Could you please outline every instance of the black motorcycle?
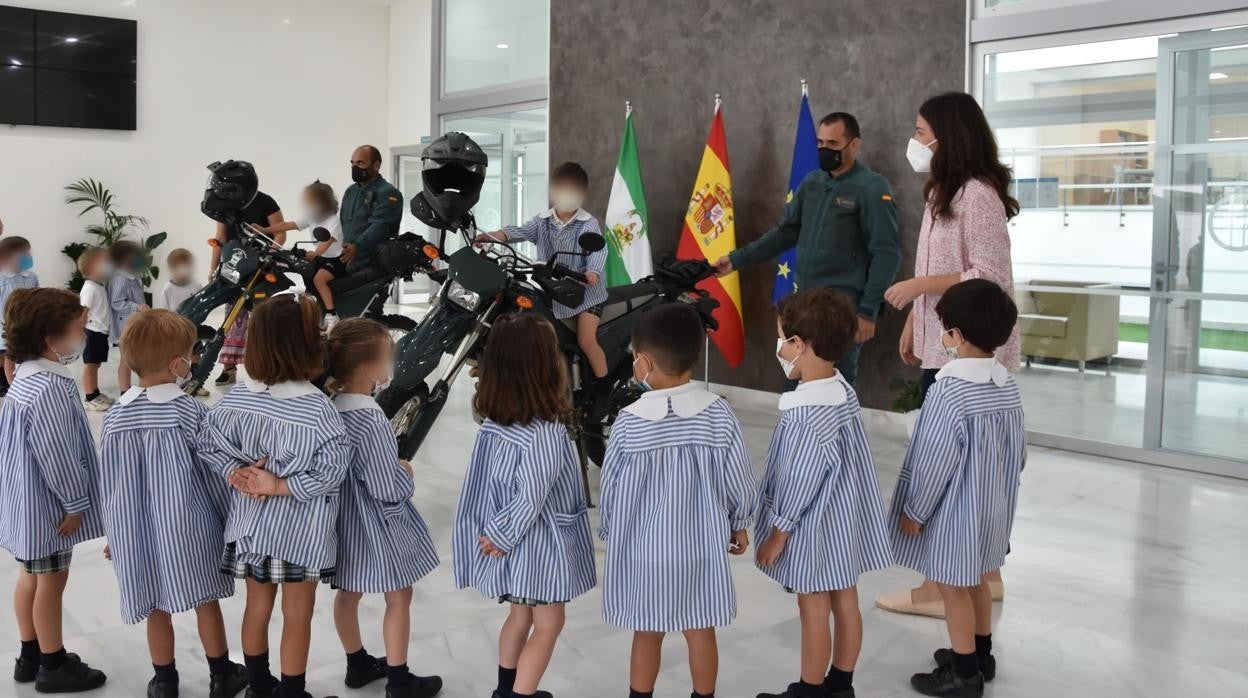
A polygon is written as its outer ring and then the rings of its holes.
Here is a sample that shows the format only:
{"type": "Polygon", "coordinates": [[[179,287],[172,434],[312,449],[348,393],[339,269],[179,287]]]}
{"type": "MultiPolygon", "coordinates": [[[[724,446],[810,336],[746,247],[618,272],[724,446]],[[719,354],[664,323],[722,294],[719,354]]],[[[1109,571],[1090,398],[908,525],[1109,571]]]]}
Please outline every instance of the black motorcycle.
{"type": "MultiPolygon", "coordinates": [[[[176,312],[192,321],[199,329],[200,345],[199,356],[185,389],[191,395],[201,388],[211,372],[224,343],[226,334],[240,315],[254,303],[296,286],[288,273],[300,278],[308,293],[317,294],[312,280],[315,269],[298,243],[291,249],[282,248],[270,237],[246,224],[238,224],[234,239],[222,246],[221,261],[213,281],[179,305],[176,312]],[[227,309],[223,321],[214,328],[203,324],[212,310],[224,305],[227,309]]],[[[340,317],[368,316],[386,326],[396,336],[410,332],[417,326],[415,320],[406,316],[384,313],[384,306],[390,296],[394,282],[401,278],[410,280],[415,272],[429,270],[431,258],[426,252],[427,244],[420,236],[408,233],[378,245],[371,265],[331,282],[336,309],[340,317]]],[[[319,242],[328,239],[328,231],[317,227],[313,235],[319,242]]]]}
{"type": "MultiPolygon", "coordinates": [[[[451,386],[464,364],[475,361],[483,350],[494,321],[504,313],[539,312],[553,323],[570,370],[575,433],[584,471],[587,460],[602,465],[608,429],[621,408],[639,396],[630,386],[633,359],[629,351],[632,328],[642,311],[660,303],[685,302],[695,306],[709,330],[717,326],[712,314],[718,303],[695,285],[715,272],[705,261],[662,259],[655,274],[632,285],[609,288],[597,336],[608,360],[611,397],[605,416],[592,408],[594,378],[578,344],[574,325],[552,316],[552,302],[578,307],[584,298],[586,278],[558,261],[559,255],[587,255],[603,248],[606,240],[593,232],[580,236],[581,253],[561,253],[543,263],[528,261],[506,242],[490,242],[478,250],[472,244],[475,227],[469,215],[457,230],[467,244],[449,256],[447,273],[426,317],[396,347],[395,376],[389,388],[378,396],[378,401],[391,421],[403,459],[414,456],[447,400],[451,386]],[[448,352],[452,358],[430,387],[425,380],[448,352]]],[[[445,242],[446,230],[442,230],[439,248],[445,242]]]]}

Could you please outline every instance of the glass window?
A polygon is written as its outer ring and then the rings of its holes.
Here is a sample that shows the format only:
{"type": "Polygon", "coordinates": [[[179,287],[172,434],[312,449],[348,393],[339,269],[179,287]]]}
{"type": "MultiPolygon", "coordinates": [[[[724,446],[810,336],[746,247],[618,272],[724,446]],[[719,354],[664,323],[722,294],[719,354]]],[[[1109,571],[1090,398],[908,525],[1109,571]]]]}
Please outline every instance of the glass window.
{"type": "Polygon", "coordinates": [[[545,80],[548,72],[548,0],[447,0],[443,5],[442,63],[443,67],[443,93],[447,94],[507,85],[519,82],[545,80]]]}

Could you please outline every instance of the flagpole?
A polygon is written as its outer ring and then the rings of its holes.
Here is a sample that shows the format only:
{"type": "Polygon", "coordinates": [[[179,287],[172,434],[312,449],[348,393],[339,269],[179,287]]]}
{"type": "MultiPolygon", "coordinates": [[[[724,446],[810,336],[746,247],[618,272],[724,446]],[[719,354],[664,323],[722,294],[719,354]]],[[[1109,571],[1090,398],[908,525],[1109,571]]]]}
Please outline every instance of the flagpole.
{"type": "Polygon", "coordinates": [[[631,104],[631,100],[626,100],[625,104],[626,108],[626,120],[631,114],[633,110],[631,104]]]}
{"type": "MultiPolygon", "coordinates": [[[[709,391],[710,387],[709,372],[709,360],[710,334],[706,333],[704,340],[704,388],[709,391]]],[[[714,113],[718,113],[722,103],[721,93],[715,93],[714,98],[714,113]]]]}
{"type": "Polygon", "coordinates": [[[806,79],[801,79],[800,83],[801,85],[801,91],[803,97],[808,97],[808,84],[806,79]]]}

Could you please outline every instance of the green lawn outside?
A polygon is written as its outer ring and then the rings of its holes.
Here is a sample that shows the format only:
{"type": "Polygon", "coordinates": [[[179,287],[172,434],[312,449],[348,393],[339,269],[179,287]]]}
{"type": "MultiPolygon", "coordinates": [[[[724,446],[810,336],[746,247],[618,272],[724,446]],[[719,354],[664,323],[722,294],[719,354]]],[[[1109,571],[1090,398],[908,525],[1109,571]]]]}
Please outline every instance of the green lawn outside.
{"type": "MultiPolygon", "coordinates": [[[[1248,332],[1243,331],[1216,329],[1202,329],[1200,343],[1201,348],[1237,351],[1248,351],[1248,332]]],[[[1119,337],[1120,341],[1148,343],[1148,325],[1139,323],[1120,323],[1119,337]]]]}

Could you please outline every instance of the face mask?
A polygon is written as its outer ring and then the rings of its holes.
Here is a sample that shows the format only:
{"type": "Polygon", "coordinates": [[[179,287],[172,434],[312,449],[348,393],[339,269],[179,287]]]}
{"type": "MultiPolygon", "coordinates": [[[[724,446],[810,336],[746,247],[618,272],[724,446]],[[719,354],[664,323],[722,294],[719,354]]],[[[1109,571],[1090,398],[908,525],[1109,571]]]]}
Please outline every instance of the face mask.
{"type": "Polygon", "coordinates": [[[387,378],[383,381],[374,381],[374,387],[373,385],[372,395],[376,396],[381,392],[387,389],[391,385],[393,378],[393,368],[390,368],[387,373],[387,378]]]}
{"type": "Polygon", "coordinates": [[[129,269],[134,272],[140,271],[143,267],[143,259],[135,257],[128,265],[129,269]]]}
{"type": "Polygon", "coordinates": [[[52,351],[57,357],[60,364],[68,366],[79,360],[85,348],[85,338],[80,341],[66,353],[62,353],[55,350],[52,351]]]}
{"type": "Polygon", "coordinates": [[[111,263],[105,262],[99,266],[99,270],[100,276],[105,277],[111,277],[115,270],[111,263]]]}
{"type": "Polygon", "coordinates": [[[634,385],[643,391],[649,391],[652,389],[647,380],[650,374],[648,371],[645,376],[640,378],[636,378],[636,365],[641,357],[640,355],[635,358],[633,363],[634,377],[634,385]]]}
{"type": "Polygon", "coordinates": [[[844,149],[839,150],[823,147],[818,148],[818,157],[820,169],[830,173],[841,168],[843,164],[843,155],[844,149]]]}
{"type": "Polygon", "coordinates": [[[23,254],[18,258],[17,267],[19,271],[27,271],[33,268],[33,257],[29,254],[23,254]]]}
{"type": "Polygon", "coordinates": [[[932,156],[934,155],[930,147],[937,142],[935,138],[928,144],[923,144],[913,137],[908,142],[906,157],[916,173],[923,173],[930,172],[932,156]]]}
{"type": "Polygon", "coordinates": [[[796,360],[800,358],[800,354],[792,360],[785,359],[779,354],[784,345],[797,337],[792,337],[785,339],[778,337],[776,341],[776,358],[786,378],[793,378],[793,374],[796,368],[796,360]]]}
{"type": "Polygon", "coordinates": [[[961,345],[949,346],[945,345],[943,340],[945,335],[950,335],[954,328],[950,328],[942,332],[941,339],[942,348],[947,357],[954,359],[959,358],[958,349],[961,345]]]}
{"type": "Polygon", "coordinates": [[[187,372],[186,375],[180,376],[175,373],[175,383],[179,388],[183,388],[191,378],[193,370],[193,366],[191,362],[184,357],[179,357],[179,360],[186,364],[187,368],[187,372]]]}
{"type": "Polygon", "coordinates": [[[351,169],[351,177],[354,183],[361,183],[367,180],[370,175],[370,171],[366,169],[353,165],[351,169]]]}
{"type": "Polygon", "coordinates": [[[564,212],[573,212],[579,210],[583,202],[583,196],[577,192],[573,191],[559,189],[551,191],[551,199],[555,209],[564,212]]]}

